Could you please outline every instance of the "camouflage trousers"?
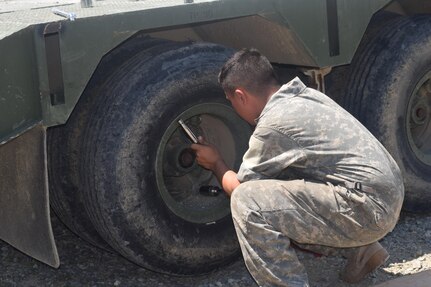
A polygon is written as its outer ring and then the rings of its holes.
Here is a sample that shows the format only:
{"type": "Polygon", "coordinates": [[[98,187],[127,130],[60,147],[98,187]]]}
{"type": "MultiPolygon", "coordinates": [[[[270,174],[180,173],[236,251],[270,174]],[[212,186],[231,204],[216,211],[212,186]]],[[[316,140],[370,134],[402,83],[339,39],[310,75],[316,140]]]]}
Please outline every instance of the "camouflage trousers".
{"type": "Polygon", "coordinates": [[[259,286],[309,286],[307,274],[304,267],[299,261],[294,250],[291,245],[292,241],[302,247],[316,252],[325,254],[342,251],[352,251],[354,247],[366,245],[377,241],[394,228],[398,218],[398,214],[388,214],[383,205],[367,196],[357,197],[351,195],[352,191],[340,186],[297,180],[290,181],[272,180],[258,180],[243,183],[233,192],[231,200],[231,210],[238,238],[247,268],[259,286]]]}

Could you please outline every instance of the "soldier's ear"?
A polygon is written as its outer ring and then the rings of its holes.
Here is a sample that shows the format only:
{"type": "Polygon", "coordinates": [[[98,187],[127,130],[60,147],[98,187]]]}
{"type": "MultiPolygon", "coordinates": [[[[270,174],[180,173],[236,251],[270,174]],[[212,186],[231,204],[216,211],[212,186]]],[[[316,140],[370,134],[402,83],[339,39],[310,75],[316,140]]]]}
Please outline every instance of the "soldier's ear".
{"type": "Polygon", "coordinates": [[[247,104],[248,100],[248,95],[246,91],[240,88],[237,88],[234,93],[240,103],[244,105],[247,104]]]}

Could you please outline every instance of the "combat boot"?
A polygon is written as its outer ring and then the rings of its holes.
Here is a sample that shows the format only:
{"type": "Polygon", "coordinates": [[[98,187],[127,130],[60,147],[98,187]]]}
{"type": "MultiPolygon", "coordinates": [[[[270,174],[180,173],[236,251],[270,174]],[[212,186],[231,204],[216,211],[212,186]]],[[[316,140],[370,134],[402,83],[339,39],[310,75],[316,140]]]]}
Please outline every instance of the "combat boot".
{"type": "Polygon", "coordinates": [[[388,252],[377,242],[371,244],[359,247],[353,249],[350,256],[348,257],[346,265],[339,277],[344,281],[350,283],[355,283],[359,282],[367,276],[370,273],[377,269],[382,265],[388,260],[389,256],[388,252]]]}

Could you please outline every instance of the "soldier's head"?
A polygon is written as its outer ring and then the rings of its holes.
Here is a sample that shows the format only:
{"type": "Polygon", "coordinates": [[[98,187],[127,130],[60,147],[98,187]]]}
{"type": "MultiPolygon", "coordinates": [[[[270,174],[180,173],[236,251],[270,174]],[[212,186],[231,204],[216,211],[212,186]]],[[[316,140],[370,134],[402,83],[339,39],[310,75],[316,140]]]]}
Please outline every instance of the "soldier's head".
{"type": "Polygon", "coordinates": [[[242,49],[234,54],[225,64],[222,68],[219,75],[219,81],[226,95],[226,97],[231,103],[236,112],[245,120],[251,124],[255,124],[254,121],[260,114],[269,98],[280,88],[280,84],[271,64],[268,59],[255,49],[242,49]]]}

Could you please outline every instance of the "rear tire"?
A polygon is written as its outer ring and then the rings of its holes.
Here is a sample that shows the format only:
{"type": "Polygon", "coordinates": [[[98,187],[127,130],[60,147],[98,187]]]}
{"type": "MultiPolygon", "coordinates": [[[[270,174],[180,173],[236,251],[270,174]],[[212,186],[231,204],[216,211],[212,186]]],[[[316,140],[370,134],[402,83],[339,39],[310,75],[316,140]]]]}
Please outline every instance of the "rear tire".
{"type": "Polygon", "coordinates": [[[352,63],[352,70],[345,100],[345,107],[364,124],[385,146],[397,162],[403,174],[406,192],[404,206],[406,210],[417,212],[431,211],[431,121],[431,16],[416,16],[414,17],[397,19],[378,33],[369,43],[365,44],[352,63]]]}
{"type": "Polygon", "coordinates": [[[112,248],[107,244],[97,232],[87,214],[84,204],[83,187],[78,171],[79,164],[83,159],[80,144],[83,135],[82,131],[87,123],[89,116],[100,93],[100,88],[120,66],[138,53],[153,48],[162,48],[169,49],[169,43],[163,40],[151,38],[143,34],[136,34],[108,54],[102,59],[73,112],[66,124],[48,129],[48,158],[50,193],[50,204],[55,213],[64,224],[76,234],[88,242],[98,247],[112,252],[112,248]]]}
{"type": "Polygon", "coordinates": [[[176,123],[179,117],[191,122],[200,118],[210,124],[203,133],[208,132],[207,138],[221,139],[214,135],[230,134],[235,145],[230,152],[236,155],[231,164],[238,167],[250,134],[250,127],[237,117],[224,98],[224,94],[217,82],[217,74],[220,67],[232,52],[220,46],[205,44],[175,44],[168,50],[153,49],[137,54],[113,74],[100,90],[103,97],[99,97],[84,132],[82,151],[84,159],[80,167],[80,174],[85,186],[84,191],[86,208],[96,229],[110,245],[128,259],[142,266],[160,272],[174,274],[193,274],[206,273],[235,259],[239,254],[239,248],[229,211],[229,200],[223,195],[217,198],[199,197],[199,186],[203,181],[214,185],[214,179],[210,172],[204,170],[188,159],[187,149],[191,143],[176,123]],[[177,159],[185,155],[184,162],[178,164],[177,159]]]}

